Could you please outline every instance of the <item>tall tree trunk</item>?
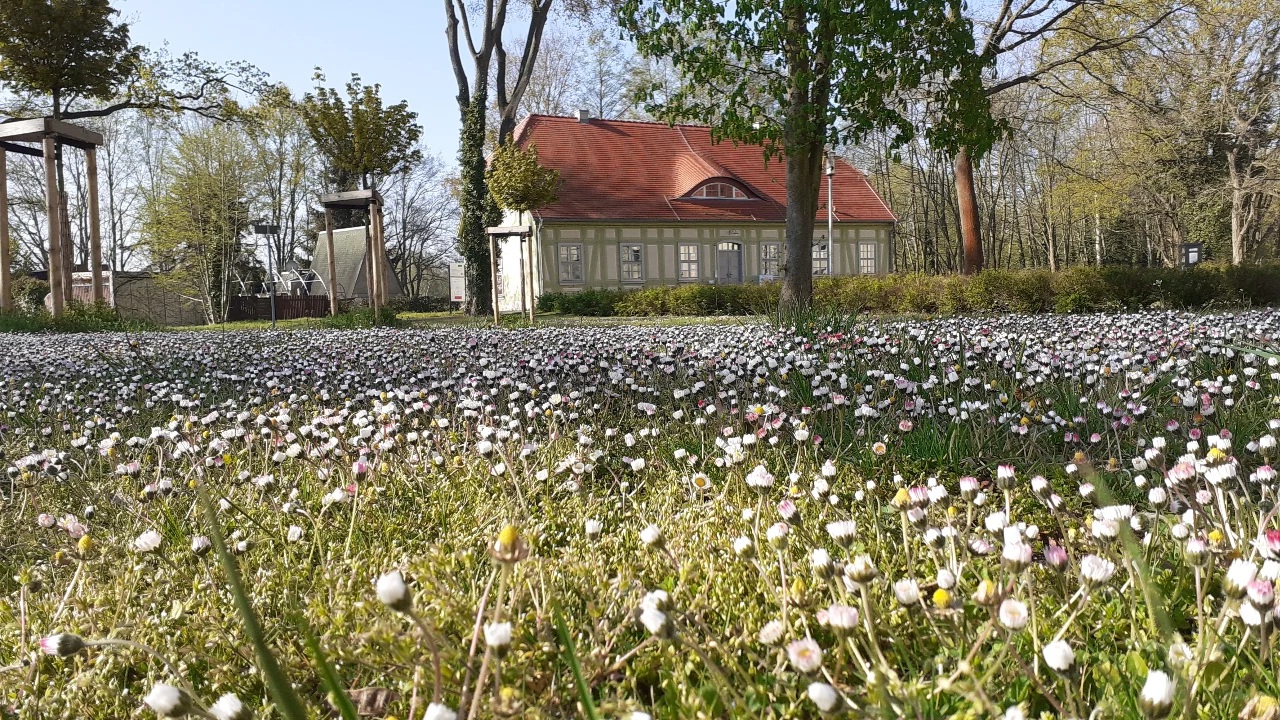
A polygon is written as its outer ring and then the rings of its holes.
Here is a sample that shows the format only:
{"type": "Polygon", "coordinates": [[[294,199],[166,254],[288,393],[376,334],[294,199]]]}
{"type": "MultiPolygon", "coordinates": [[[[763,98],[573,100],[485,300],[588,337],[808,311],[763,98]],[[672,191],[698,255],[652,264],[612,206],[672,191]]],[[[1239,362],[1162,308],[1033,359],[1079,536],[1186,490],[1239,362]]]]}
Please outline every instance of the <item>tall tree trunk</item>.
{"type": "Polygon", "coordinates": [[[961,147],[956,156],[954,172],[963,250],[963,272],[968,275],[981,271],[984,261],[973,165],[967,148],[961,147]]]}
{"type": "Polygon", "coordinates": [[[460,170],[462,182],[461,224],[458,241],[458,249],[465,262],[465,277],[467,293],[466,314],[479,317],[488,315],[492,309],[491,301],[492,279],[490,275],[488,239],[486,231],[491,205],[485,177],[486,164],[484,154],[485,130],[486,126],[485,113],[488,95],[486,82],[479,81],[464,118],[460,151],[460,170]]]}
{"type": "Polygon", "coordinates": [[[1093,223],[1094,239],[1095,261],[1096,266],[1101,267],[1103,263],[1104,250],[1103,245],[1103,237],[1100,214],[1097,197],[1095,196],[1093,223]]]}
{"type": "Polygon", "coordinates": [[[822,166],[823,143],[813,142],[788,147],[786,156],[787,168],[786,188],[787,192],[786,239],[786,254],[780,296],[780,310],[785,312],[809,307],[812,300],[812,260],[814,227],[818,204],[818,191],[822,166]]]}

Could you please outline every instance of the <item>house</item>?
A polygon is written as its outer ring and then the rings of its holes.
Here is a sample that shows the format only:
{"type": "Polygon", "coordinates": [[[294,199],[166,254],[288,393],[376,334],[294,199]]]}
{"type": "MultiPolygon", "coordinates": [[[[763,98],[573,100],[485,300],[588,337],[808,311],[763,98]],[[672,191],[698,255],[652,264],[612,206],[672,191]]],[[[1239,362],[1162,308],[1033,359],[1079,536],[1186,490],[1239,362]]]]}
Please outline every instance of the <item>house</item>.
{"type": "MultiPolygon", "coordinates": [[[[766,161],[761,146],[712,141],[710,130],[704,126],[593,119],[581,113],[577,118],[531,115],[515,130],[514,141],[522,147],[536,145],[540,163],[561,173],[557,203],[520,216],[508,212],[506,226],[531,226],[534,267],[532,295],[588,289],[626,289],[699,282],[723,284],[751,283],[780,278],[785,239],[786,168],[783,158],[766,161]]],[[[828,237],[827,176],[823,180],[812,253],[814,276],[880,274],[892,271],[892,245],[895,216],[857,168],[838,158],[830,181],[833,237],[828,237]]],[[[503,239],[498,275],[499,307],[505,311],[520,311],[526,278],[522,277],[522,244],[516,237],[503,239]]]]}
{"type": "MultiPolygon", "coordinates": [[[[365,226],[333,230],[333,238],[337,283],[337,296],[339,300],[358,300],[367,303],[369,298],[368,263],[371,254],[365,226]]],[[[328,269],[328,252],[325,234],[322,230],[318,235],[311,267],[317,280],[310,283],[310,295],[327,295],[328,269]]],[[[384,267],[383,275],[386,279],[387,299],[399,297],[403,292],[389,261],[383,257],[384,267]]]]}

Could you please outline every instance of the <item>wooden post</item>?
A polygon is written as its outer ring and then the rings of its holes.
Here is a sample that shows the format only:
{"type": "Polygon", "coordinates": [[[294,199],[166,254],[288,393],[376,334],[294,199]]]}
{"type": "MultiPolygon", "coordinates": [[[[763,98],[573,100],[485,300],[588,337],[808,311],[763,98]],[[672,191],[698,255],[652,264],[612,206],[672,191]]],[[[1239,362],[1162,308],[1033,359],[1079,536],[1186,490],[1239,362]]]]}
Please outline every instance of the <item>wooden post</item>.
{"type": "Polygon", "coordinates": [[[105,299],[105,294],[101,271],[102,261],[101,235],[99,211],[98,173],[96,158],[96,147],[89,147],[86,151],[87,175],[87,187],[89,198],[90,252],[90,265],[89,269],[92,273],[92,297],[94,303],[102,303],[105,299]]]}
{"type": "Polygon", "coordinates": [[[382,273],[380,286],[381,294],[381,302],[385,306],[388,300],[388,291],[387,272],[389,268],[389,262],[387,258],[385,239],[385,217],[383,207],[379,204],[377,213],[378,231],[379,265],[382,273]]]}
{"type": "Polygon", "coordinates": [[[328,284],[328,290],[331,316],[336,316],[338,312],[337,279],[336,260],[334,253],[333,222],[332,209],[325,207],[325,214],[328,284]]]}
{"type": "Polygon", "coordinates": [[[528,298],[526,280],[525,249],[525,239],[522,235],[516,237],[519,256],[520,278],[521,308],[521,313],[522,317],[527,317],[528,311],[528,298]]]}
{"type": "Polygon", "coordinates": [[[528,283],[530,300],[528,314],[529,321],[531,325],[536,324],[536,304],[537,300],[536,291],[535,275],[537,267],[536,262],[536,249],[533,235],[531,233],[528,238],[529,250],[528,283]]]}
{"type": "Polygon", "coordinates": [[[61,236],[61,223],[55,159],[56,151],[54,136],[46,136],[43,141],[43,147],[46,181],[46,201],[48,220],[49,250],[48,275],[51,293],[53,317],[58,318],[62,317],[64,306],[64,269],[61,236]]]}
{"type": "Polygon", "coordinates": [[[500,315],[498,299],[497,274],[497,258],[496,239],[494,235],[490,234],[489,239],[491,282],[491,300],[493,315],[495,326],[500,325],[500,315]]]}
{"type": "Polygon", "coordinates": [[[4,149],[0,147],[0,311],[9,312],[14,310],[11,268],[11,254],[9,230],[9,219],[7,193],[7,155],[4,149]]]}
{"type": "Polygon", "coordinates": [[[364,263],[366,290],[369,306],[373,312],[375,324],[377,324],[379,317],[379,311],[376,288],[377,282],[377,269],[374,260],[374,249],[372,225],[372,203],[367,208],[368,214],[366,218],[365,233],[366,246],[365,250],[364,263]]]}

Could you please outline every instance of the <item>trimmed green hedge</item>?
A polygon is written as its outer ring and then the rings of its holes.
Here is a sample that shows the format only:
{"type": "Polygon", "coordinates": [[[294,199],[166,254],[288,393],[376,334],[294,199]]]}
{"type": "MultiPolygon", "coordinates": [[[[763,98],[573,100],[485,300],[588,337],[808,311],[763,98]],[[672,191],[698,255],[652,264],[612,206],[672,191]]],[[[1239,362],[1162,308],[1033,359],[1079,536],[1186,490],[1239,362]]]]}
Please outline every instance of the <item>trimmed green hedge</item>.
{"type": "MultiPolygon", "coordinates": [[[[1155,308],[1188,309],[1280,305],[1280,263],[1241,266],[1200,265],[1193,268],[1081,267],[1055,273],[1043,270],[989,270],[973,276],[907,274],[871,277],[843,277],[815,279],[814,305],[850,312],[955,314],[960,313],[1068,313],[1155,308]]],[[[695,284],[634,290],[586,290],[574,293],[549,293],[539,297],[538,310],[585,316],[748,315],[774,312],[780,287],[775,283],[759,285],[717,285],[695,284]]]]}

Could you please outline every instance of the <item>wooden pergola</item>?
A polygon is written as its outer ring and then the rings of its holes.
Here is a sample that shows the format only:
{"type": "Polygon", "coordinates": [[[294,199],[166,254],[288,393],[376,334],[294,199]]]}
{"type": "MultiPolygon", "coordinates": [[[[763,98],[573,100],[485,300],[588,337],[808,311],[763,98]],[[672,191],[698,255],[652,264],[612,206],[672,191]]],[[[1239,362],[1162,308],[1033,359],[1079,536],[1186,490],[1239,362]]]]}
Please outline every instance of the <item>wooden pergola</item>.
{"type": "Polygon", "coordinates": [[[70,146],[83,150],[86,158],[89,202],[90,256],[93,302],[102,302],[105,298],[101,269],[102,261],[96,155],[96,148],[104,143],[100,134],[79,126],[50,118],[0,123],[0,310],[9,311],[13,310],[12,266],[12,249],[10,243],[7,186],[7,152],[44,158],[46,185],[45,199],[48,218],[49,250],[48,274],[51,292],[53,317],[60,317],[72,297],[72,270],[73,251],[69,238],[62,238],[63,224],[56,169],[57,154],[61,146],[70,146]]]}
{"type": "Polygon", "coordinates": [[[498,292],[497,253],[497,239],[515,237],[518,243],[521,278],[521,297],[522,315],[533,325],[536,321],[536,304],[534,275],[536,267],[534,240],[532,229],[527,226],[503,226],[485,228],[489,241],[491,292],[491,301],[495,325],[500,325],[500,314],[498,292]],[[526,263],[526,243],[528,247],[526,263]]]}
{"type": "Polygon", "coordinates": [[[366,257],[370,304],[377,322],[380,308],[386,304],[386,280],[383,276],[386,263],[386,254],[383,230],[383,199],[375,189],[366,189],[325,194],[320,197],[325,214],[327,261],[327,282],[331,315],[338,315],[338,283],[333,234],[333,211],[339,209],[366,210],[368,218],[366,225],[366,257]]]}

